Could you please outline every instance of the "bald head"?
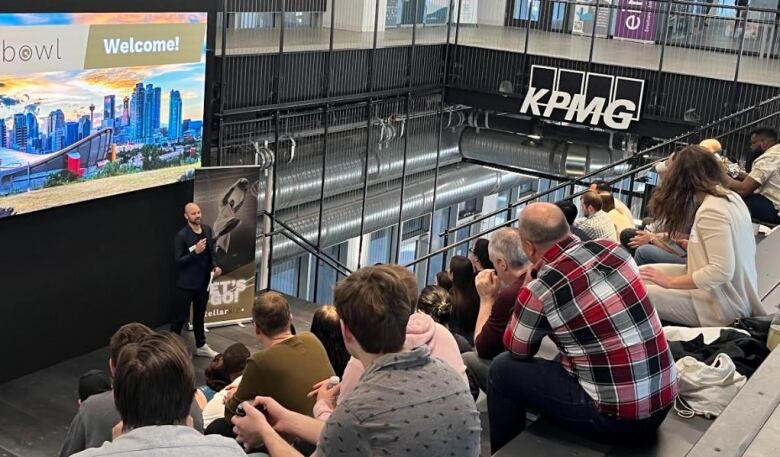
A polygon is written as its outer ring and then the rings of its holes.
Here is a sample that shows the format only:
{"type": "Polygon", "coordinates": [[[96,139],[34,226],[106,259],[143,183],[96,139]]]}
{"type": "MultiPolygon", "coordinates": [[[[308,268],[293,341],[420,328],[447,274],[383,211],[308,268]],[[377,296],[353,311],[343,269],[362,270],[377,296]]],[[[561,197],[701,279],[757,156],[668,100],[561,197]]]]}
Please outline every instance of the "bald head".
{"type": "Polygon", "coordinates": [[[549,246],[567,237],[570,233],[569,225],[563,213],[559,207],[550,203],[533,203],[525,208],[522,212],[520,220],[520,234],[524,242],[529,242],[536,245],[543,246],[549,246]]]}
{"type": "Polygon", "coordinates": [[[192,202],[185,204],[184,212],[184,216],[188,223],[192,225],[200,225],[202,216],[200,207],[196,204],[192,202]]]}
{"type": "Polygon", "coordinates": [[[716,139],[705,139],[699,143],[699,146],[714,154],[720,154],[722,151],[722,146],[720,142],[716,139]]]}

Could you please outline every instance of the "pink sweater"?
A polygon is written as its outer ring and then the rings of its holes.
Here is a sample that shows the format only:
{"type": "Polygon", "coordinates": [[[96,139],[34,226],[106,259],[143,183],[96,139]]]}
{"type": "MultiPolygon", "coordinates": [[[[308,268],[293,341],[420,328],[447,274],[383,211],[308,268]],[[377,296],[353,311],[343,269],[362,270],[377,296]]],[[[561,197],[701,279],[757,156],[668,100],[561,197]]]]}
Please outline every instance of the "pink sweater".
{"type": "MultiPolygon", "coordinates": [[[[464,363],[455,340],[449,330],[437,323],[428,314],[417,312],[410,316],[407,326],[405,349],[413,349],[422,345],[426,345],[432,355],[451,366],[462,378],[468,387],[468,380],[464,363]]],[[[365,370],[361,362],[355,358],[351,357],[344,371],[341,382],[338,403],[358,384],[365,370]]],[[[313,412],[314,417],[320,420],[326,420],[332,412],[331,408],[324,402],[319,401],[315,404],[313,412]]]]}

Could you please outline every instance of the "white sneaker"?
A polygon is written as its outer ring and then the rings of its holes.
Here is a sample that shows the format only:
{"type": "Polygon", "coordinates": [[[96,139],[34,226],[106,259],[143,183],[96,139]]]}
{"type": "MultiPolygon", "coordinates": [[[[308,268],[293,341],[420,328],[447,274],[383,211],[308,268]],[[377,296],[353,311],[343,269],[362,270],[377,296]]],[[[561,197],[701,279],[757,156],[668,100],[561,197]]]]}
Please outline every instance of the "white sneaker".
{"type": "Polygon", "coordinates": [[[195,354],[196,356],[212,358],[213,359],[218,353],[211,348],[206,344],[203,345],[203,346],[196,348],[195,354]]]}

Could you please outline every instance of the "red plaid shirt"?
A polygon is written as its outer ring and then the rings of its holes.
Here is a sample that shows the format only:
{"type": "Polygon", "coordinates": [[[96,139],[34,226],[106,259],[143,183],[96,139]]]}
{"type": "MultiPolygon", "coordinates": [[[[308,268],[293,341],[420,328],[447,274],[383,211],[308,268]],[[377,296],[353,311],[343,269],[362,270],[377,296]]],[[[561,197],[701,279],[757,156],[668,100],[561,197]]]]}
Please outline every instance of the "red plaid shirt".
{"type": "Polygon", "coordinates": [[[658,317],[648,298],[635,263],[629,254],[616,243],[604,240],[582,242],[571,236],[555,245],[545,253],[536,278],[520,291],[514,312],[504,334],[504,345],[515,355],[527,358],[535,355],[544,336],[549,335],[561,351],[561,362],[565,369],[574,376],[602,413],[629,420],[643,419],[671,405],[677,394],[677,372],[658,317]]]}

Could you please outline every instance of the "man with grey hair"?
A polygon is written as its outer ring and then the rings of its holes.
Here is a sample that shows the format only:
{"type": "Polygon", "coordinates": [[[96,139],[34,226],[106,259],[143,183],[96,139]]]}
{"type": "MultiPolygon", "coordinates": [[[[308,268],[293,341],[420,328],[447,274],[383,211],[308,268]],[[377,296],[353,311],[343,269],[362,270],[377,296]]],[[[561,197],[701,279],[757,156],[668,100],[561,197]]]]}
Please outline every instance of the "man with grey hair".
{"type": "Polygon", "coordinates": [[[504,332],[513,311],[518,294],[525,281],[528,265],[528,259],[523,251],[519,231],[514,228],[502,228],[494,233],[488,245],[489,257],[494,266],[495,270],[483,270],[477,276],[475,282],[480,298],[480,306],[475,331],[475,351],[464,353],[463,357],[473,394],[478,394],[477,387],[487,393],[487,378],[491,360],[505,350],[502,340],[504,332]]]}
{"type": "Polygon", "coordinates": [[[523,249],[534,266],[533,279],[521,288],[502,342],[509,351],[497,356],[491,364],[488,379],[488,406],[492,453],[496,452],[524,429],[528,408],[572,431],[597,441],[636,441],[653,435],[673,404],[677,393],[677,372],[657,315],[649,299],[636,264],[627,251],[614,241],[600,240],[581,242],[570,234],[569,226],[561,210],[553,204],[537,203],[524,208],[520,222],[520,233],[523,249]],[[560,351],[560,360],[551,361],[535,358],[543,338],[549,334],[560,351]]]}

